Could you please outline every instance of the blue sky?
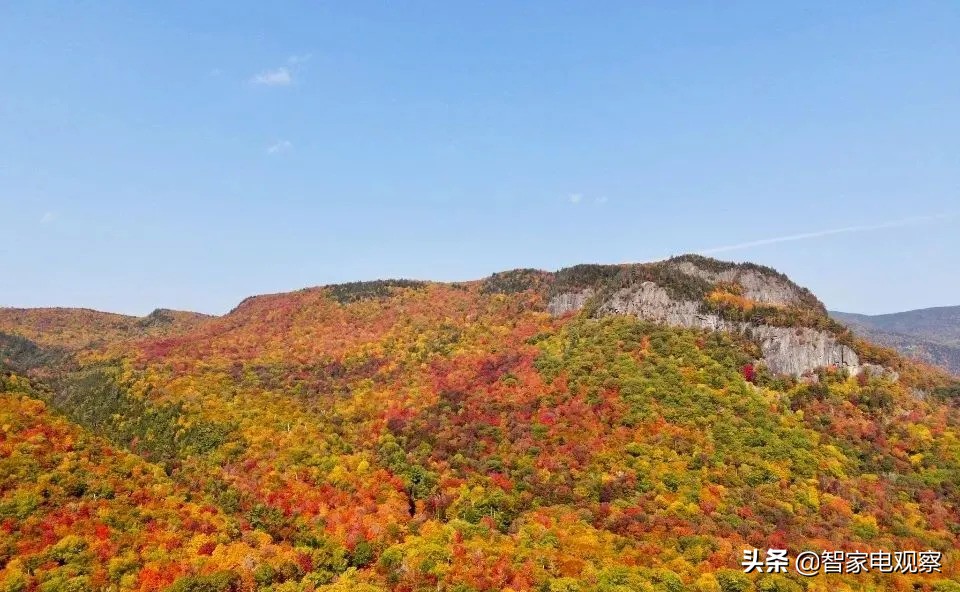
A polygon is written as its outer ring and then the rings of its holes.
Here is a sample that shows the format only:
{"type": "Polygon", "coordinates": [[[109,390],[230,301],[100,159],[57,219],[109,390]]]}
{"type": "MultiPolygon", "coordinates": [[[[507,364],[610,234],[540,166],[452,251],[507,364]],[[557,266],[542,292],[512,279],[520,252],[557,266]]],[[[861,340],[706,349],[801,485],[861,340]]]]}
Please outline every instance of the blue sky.
{"type": "Polygon", "coordinates": [[[955,2],[548,2],[58,2],[4,1],[0,13],[0,306],[80,306],[142,315],[159,306],[222,314],[247,295],[386,276],[460,281],[515,267],[556,268],[583,262],[645,261],[693,251],[772,265],[813,290],[832,308],[870,313],[960,303],[960,5],[955,2]]]}

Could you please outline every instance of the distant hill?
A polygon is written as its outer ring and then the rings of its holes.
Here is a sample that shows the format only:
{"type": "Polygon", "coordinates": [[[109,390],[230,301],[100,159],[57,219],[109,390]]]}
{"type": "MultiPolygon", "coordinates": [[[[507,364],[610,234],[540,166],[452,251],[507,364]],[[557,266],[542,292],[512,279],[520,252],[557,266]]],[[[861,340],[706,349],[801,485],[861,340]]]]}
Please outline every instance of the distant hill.
{"type": "Polygon", "coordinates": [[[72,350],[101,346],[134,339],[170,336],[191,330],[213,317],[199,313],[162,309],[156,309],[147,316],[139,317],[79,308],[59,308],[0,308],[0,332],[26,338],[42,346],[55,346],[72,350]]]}
{"type": "Polygon", "coordinates": [[[954,374],[960,375],[960,305],[949,307],[936,307],[882,315],[866,315],[834,311],[830,312],[831,317],[848,326],[855,332],[870,340],[895,349],[907,355],[942,367],[954,374]]]}

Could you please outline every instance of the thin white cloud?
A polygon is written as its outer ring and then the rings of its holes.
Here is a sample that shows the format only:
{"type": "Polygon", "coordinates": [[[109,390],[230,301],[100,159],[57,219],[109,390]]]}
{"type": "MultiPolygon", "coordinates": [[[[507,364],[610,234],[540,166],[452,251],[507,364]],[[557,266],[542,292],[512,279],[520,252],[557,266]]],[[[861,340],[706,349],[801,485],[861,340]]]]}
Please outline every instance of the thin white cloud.
{"type": "Polygon", "coordinates": [[[301,66],[312,58],[312,54],[307,53],[303,54],[293,54],[288,56],[285,61],[285,65],[272,69],[265,70],[251,77],[250,82],[251,84],[267,86],[288,86],[294,83],[295,74],[297,74],[301,66]]]}
{"type": "Polygon", "coordinates": [[[925,224],[954,217],[956,214],[944,214],[942,215],[918,216],[872,225],[861,225],[822,230],[762,239],[727,245],[698,250],[700,254],[712,254],[739,250],[779,243],[815,239],[835,235],[890,229],[925,224]]]}
{"type": "Polygon", "coordinates": [[[308,61],[312,58],[312,54],[308,53],[306,54],[292,55],[287,58],[287,63],[292,66],[296,66],[304,63],[308,61]]]}
{"type": "Polygon", "coordinates": [[[56,213],[52,211],[46,211],[39,220],[40,224],[48,224],[53,221],[56,217],[56,213]]]}
{"type": "Polygon", "coordinates": [[[587,204],[592,204],[597,206],[602,205],[608,202],[608,197],[604,196],[587,196],[581,193],[573,193],[566,196],[566,201],[570,204],[574,205],[587,204]]]}
{"type": "Polygon", "coordinates": [[[274,86],[287,86],[293,83],[293,78],[290,70],[286,67],[281,67],[276,69],[264,71],[252,77],[250,82],[257,85],[274,86]]]}
{"type": "Polygon", "coordinates": [[[280,140],[267,147],[266,152],[271,155],[276,154],[287,152],[293,149],[293,145],[291,141],[285,140],[280,140]]]}

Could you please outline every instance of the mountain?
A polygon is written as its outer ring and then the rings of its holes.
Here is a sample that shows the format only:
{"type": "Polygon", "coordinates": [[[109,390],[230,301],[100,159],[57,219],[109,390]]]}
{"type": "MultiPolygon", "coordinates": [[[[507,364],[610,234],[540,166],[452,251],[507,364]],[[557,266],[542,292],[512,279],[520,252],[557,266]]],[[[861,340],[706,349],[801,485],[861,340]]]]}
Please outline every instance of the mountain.
{"type": "Polygon", "coordinates": [[[960,377],[960,306],[953,307],[937,307],[883,315],[867,315],[830,311],[831,317],[848,326],[857,333],[875,342],[895,349],[906,355],[941,367],[960,377]]]}
{"type": "Polygon", "coordinates": [[[191,317],[138,332],[127,319],[51,310],[3,312],[0,388],[0,590],[131,590],[586,591],[910,590],[955,591],[960,584],[960,383],[943,372],[857,338],[830,316],[816,296],[769,267],[687,256],[649,264],[581,265],[553,272],[522,268],[459,284],[386,279],[250,297],[223,317],[191,317]],[[808,579],[793,573],[743,573],[744,549],[879,551],[917,550],[942,553],[940,572],[840,574],[808,579]]]}
{"type": "Polygon", "coordinates": [[[830,312],[843,320],[884,332],[921,337],[930,341],[951,345],[960,345],[960,306],[927,308],[897,313],[877,315],[863,315],[847,313],[830,312]]]}
{"type": "Polygon", "coordinates": [[[127,340],[163,336],[187,331],[198,326],[211,317],[200,313],[162,309],[157,309],[145,317],[138,317],[78,308],[0,308],[0,333],[17,334],[30,339],[40,345],[55,346],[75,350],[127,340]]]}

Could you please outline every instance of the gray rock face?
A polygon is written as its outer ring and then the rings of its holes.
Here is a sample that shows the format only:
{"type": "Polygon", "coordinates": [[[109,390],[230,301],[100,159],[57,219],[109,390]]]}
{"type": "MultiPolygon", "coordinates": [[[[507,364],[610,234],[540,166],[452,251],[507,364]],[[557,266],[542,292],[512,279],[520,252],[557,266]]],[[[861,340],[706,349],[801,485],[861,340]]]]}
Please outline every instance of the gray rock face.
{"type": "Polygon", "coordinates": [[[838,344],[832,334],[808,328],[775,327],[764,325],[752,325],[750,329],[751,336],[759,342],[763,356],[761,360],[773,373],[799,375],[826,366],[846,367],[854,374],[859,372],[860,364],[857,354],[846,345],[838,344]]]}
{"type": "MultiPolygon", "coordinates": [[[[700,312],[700,302],[673,299],[665,289],[653,282],[647,281],[632,287],[618,290],[599,305],[598,315],[613,314],[630,315],[650,321],[681,327],[747,333],[759,344],[763,356],[758,362],[765,364],[773,373],[801,375],[822,367],[831,366],[846,368],[854,375],[862,369],[857,354],[849,347],[838,343],[832,334],[808,328],[779,327],[727,321],[714,314],[700,312]]],[[[734,281],[741,284],[745,296],[753,300],[770,304],[787,305],[799,302],[797,289],[778,277],[767,276],[752,270],[743,271],[731,270],[720,273],[713,273],[700,269],[687,261],[677,266],[683,272],[711,281],[734,281]]],[[[560,315],[581,309],[586,301],[595,295],[594,289],[558,294],[549,301],[548,308],[551,314],[560,315]]]]}
{"type": "Polygon", "coordinates": [[[860,373],[866,373],[867,377],[873,377],[875,376],[884,377],[894,381],[898,381],[900,374],[896,371],[878,364],[868,363],[865,362],[860,364],[860,373]]]}
{"type": "Polygon", "coordinates": [[[677,269],[685,273],[714,283],[719,281],[737,283],[742,286],[744,296],[754,301],[766,304],[785,305],[796,304],[800,302],[800,296],[796,288],[781,278],[764,274],[753,270],[728,269],[718,273],[705,270],[688,261],[677,264],[677,269]]]}
{"type": "Polygon", "coordinates": [[[577,292],[571,292],[559,294],[551,298],[547,306],[548,312],[554,316],[561,316],[570,312],[578,311],[583,308],[587,300],[594,296],[595,293],[593,289],[588,288],[577,292]]]}
{"type": "Polygon", "coordinates": [[[652,282],[647,281],[636,287],[618,290],[599,307],[599,314],[611,314],[632,315],[643,319],[675,326],[716,330],[736,330],[735,324],[729,323],[712,314],[704,314],[699,311],[699,302],[672,299],[665,289],[652,282]]]}

